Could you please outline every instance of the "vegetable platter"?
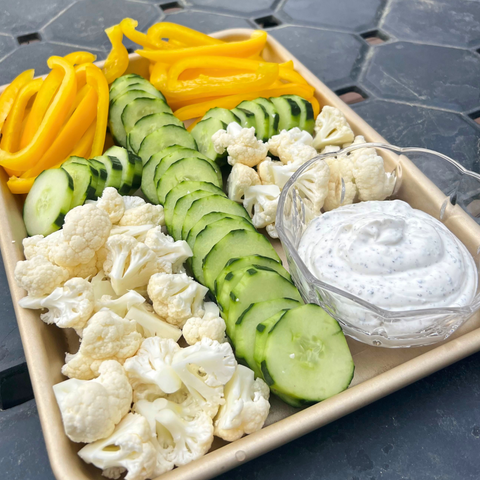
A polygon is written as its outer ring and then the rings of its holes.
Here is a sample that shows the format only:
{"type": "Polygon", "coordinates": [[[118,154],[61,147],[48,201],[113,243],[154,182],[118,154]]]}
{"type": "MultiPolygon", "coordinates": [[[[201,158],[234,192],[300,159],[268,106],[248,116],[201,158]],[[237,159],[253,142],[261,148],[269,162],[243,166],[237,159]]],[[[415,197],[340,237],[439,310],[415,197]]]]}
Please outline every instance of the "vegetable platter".
{"type": "MultiPolygon", "coordinates": [[[[219,440],[215,441],[209,453],[195,461],[161,474],[161,479],[204,479],[211,478],[341,417],[475,352],[480,350],[480,316],[476,314],[446,342],[440,345],[410,349],[380,349],[347,339],[355,365],[355,375],[348,389],[312,406],[300,409],[289,406],[274,396],[270,396],[271,408],[264,428],[228,444],[219,440]]],[[[27,236],[22,217],[23,198],[13,195],[7,185],[8,175],[1,170],[0,214],[4,222],[0,238],[0,245],[14,305],[50,460],[56,479],[103,479],[99,470],[83,462],[77,454],[80,446],[67,438],[52,387],[65,379],[61,373],[65,360],[65,351],[77,351],[79,339],[73,330],[53,328],[38,320],[38,312],[21,308],[18,304],[25,292],[15,283],[14,272],[17,262],[24,259],[22,240],[27,236]]],[[[329,105],[342,111],[356,135],[363,135],[368,142],[386,143],[384,139],[344,103],[276,41],[270,36],[261,56],[268,62],[284,63],[293,60],[295,68],[315,90],[315,98],[320,105],[329,105]]],[[[408,158],[402,158],[402,181],[395,197],[436,216],[442,210],[446,197],[408,158]]],[[[480,228],[459,206],[449,205],[444,223],[466,246],[477,262],[480,243],[480,228]]],[[[137,54],[131,54],[127,72],[149,77],[148,61],[137,54]]],[[[251,30],[235,29],[219,32],[212,37],[228,41],[245,41],[251,38],[251,30]]],[[[388,167],[394,167],[399,159],[393,154],[383,156],[388,167]]],[[[279,242],[272,239],[272,243],[282,260],[284,255],[279,242]]]]}

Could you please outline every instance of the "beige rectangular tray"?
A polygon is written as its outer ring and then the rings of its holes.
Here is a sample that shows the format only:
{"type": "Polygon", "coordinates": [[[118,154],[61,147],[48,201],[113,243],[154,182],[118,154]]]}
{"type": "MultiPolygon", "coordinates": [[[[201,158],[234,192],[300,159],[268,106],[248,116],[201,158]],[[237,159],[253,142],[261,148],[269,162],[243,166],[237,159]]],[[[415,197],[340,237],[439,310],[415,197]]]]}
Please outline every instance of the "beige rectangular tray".
{"type": "MultiPolygon", "coordinates": [[[[263,430],[230,444],[214,443],[215,449],[200,460],[162,475],[162,480],[197,480],[211,478],[339,418],[428,375],[473,353],[480,350],[480,314],[473,316],[450,340],[436,346],[408,349],[387,349],[371,347],[348,339],[356,366],[355,377],[349,389],[323,402],[300,411],[294,409],[273,398],[271,413],[263,430]]],[[[51,386],[65,379],[60,372],[66,351],[74,350],[74,337],[54,326],[48,326],[39,320],[38,312],[17,307],[18,301],[26,293],[15,285],[13,273],[16,262],[23,259],[22,242],[25,232],[22,216],[22,199],[11,194],[6,185],[7,175],[0,168],[0,217],[3,223],[0,235],[0,245],[25,352],[52,469],[58,480],[82,480],[102,478],[99,470],[83,463],[76,454],[81,445],[70,442],[64,433],[60,415],[51,386]]],[[[316,96],[321,105],[332,105],[342,110],[356,134],[363,134],[368,141],[386,143],[384,139],[353,111],[273,38],[269,38],[264,54],[265,59],[280,62],[293,59],[296,68],[316,90],[316,96]]],[[[398,197],[433,215],[439,212],[445,197],[415,166],[407,161],[403,170],[403,181],[398,197]]],[[[480,227],[457,206],[446,224],[465,244],[477,261],[480,238],[480,227]]],[[[217,32],[216,37],[229,40],[247,39],[251,32],[248,28],[217,32]]],[[[145,60],[132,54],[129,70],[147,76],[149,66],[145,60]]]]}

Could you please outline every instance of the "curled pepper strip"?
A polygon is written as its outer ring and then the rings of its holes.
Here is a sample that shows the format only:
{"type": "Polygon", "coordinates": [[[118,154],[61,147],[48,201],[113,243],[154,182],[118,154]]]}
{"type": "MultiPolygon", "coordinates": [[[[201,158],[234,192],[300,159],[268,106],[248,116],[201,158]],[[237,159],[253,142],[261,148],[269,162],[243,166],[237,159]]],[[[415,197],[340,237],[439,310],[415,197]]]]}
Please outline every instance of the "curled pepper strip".
{"type": "Polygon", "coordinates": [[[153,46],[153,48],[162,48],[164,43],[163,38],[168,38],[170,42],[173,40],[189,47],[193,47],[209,45],[216,45],[225,43],[225,42],[184,26],[168,22],[160,22],[149,28],[147,34],[148,39],[153,46]]]}
{"type": "Polygon", "coordinates": [[[173,63],[182,59],[190,57],[205,56],[240,57],[247,57],[258,54],[263,50],[267,40],[267,32],[257,30],[253,32],[250,39],[242,41],[200,46],[185,48],[177,48],[173,50],[136,50],[138,54],[150,60],[158,62],[173,63]]]}
{"type": "Polygon", "coordinates": [[[28,83],[33,80],[35,70],[31,69],[24,72],[17,76],[3,92],[0,97],[0,132],[3,127],[5,121],[9,113],[20,90],[28,83]]]}
{"type": "Polygon", "coordinates": [[[317,117],[320,111],[320,105],[318,101],[315,97],[311,97],[306,100],[309,101],[312,105],[314,117],[315,118],[317,117]]]}
{"type": "Polygon", "coordinates": [[[105,30],[106,33],[110,40],[112,47],[110,52],[104,64],[103,71],[109,85],[117,78],[124,74],[129,64],[129,59],[128,52],[122,42],[123,38],[123,34],[120,25],[115,25],[105,30]]]}
{"type": "Polygon", "coordinates": [[[12,194],[25,194],[29,192],[36,178],[37,177],[25,178],[20,178],[15,176],[11,176],[7,182],[7,185],[12,194]]]}
{"type": "Polygon", "coordinates": [[[47,65],[53,69],[57,67],[63,69],[65,73],[62,82],[41,123],[31,142],[24,148],[14,153],[7,152],[0,148],[0,166],[18,171],[24,171],[32,168],[38,158],[42,157],[50,145],[52,144],[63,124],[66,116],[75,98],[76,90],[76,79],[74,69],[70,63],[60,57],[53,56],[48,59],[47,65]]]}
{"type": "Polygon", "coordinates": [[[158,63],[153,64],[150,74],[150,81],[158,90],[162,91],[166,88],[167,84],[168,74],[168,69],[169,65],[161,62],[156,62],[158,63]]]}
{"type": "Polygon", "coordinates": [[[96,129],[91,150],[90,156],[94,157],[102,154],[104,146],[107,127],[109,104],[109,89],[107,81],[104,75],[100,69],[94,65],[87,66],[86,76],[87,78],[87,85],[91,86],[96,93],[98,98],[97,106],[96,125],[96,129]]]}
{"type": "Polygon", "coordinates": [[[127,38],[136,43],[144,47],[153,49],[157,48],[155,44],[149,40],[146,34],[143,33],[136,30],[139,22],[130,18],[124,18],[120,23],[120,27],[122,32],[127,38]]]}
{"type": "Polygon", "coordinates": [[[83,51],[77,51],[71,53],[64,56],[65,60],[66,60],[74,66],[77,65],[85,63],[94,63],[97,57],[93,54],[89,52],[83,51]]]}

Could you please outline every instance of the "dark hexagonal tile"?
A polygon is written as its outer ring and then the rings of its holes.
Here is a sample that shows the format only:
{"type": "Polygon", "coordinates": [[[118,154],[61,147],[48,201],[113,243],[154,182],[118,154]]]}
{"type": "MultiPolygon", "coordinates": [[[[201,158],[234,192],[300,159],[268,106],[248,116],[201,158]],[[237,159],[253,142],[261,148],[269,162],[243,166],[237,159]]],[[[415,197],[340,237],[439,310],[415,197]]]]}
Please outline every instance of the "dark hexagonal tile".
{"type": "Polygon", "coordinates": [[[386,99],[402,100],[416,104],[422,104],[451,110],[462,111],[473,109],[480,105],[480,56],[474,53],[460,49],[408,43],[403,41],[376,47],[367,67],[364,77],[364,84],[379,97],[386,99]]]}
{"type": "MultiPolygon", "coordinates": [[[[117,24],[125,17],[131,17],[139,22],[138,28],[143,31],[161,18],[162,14],[157,6],[144,4],[122,0],[102,0],[101,2],[93,0],[86,0],[75,4],[67,10],[44,29],[45,39],[82,47],[101,48],[110,49],[110,43],[104,31],[108,27],[117,24]]],[[[124,37],[124,45],[131,48],[136,45],[124,37]]]]}
{"type": "Polygon", "coordinates": [[[189,0],[189,3],[197,7],[201,7],[209,10],[213,12],[234,12],[248,17],[255,16],[256,13],[267,10],[275,3],[275,0],[247,0],[237,1],[229,0],[231,1],[219,0],[189,0]]]}
{"type": "Polygon", "coordinates": [[[300,27],[287,26],[269,30],[269,34],[273,36],[316,75],[329,86],[334,89],[350,86],[356,79],[361,60],[368,47],[363,41],[351,34],[300,27]]]}
{"type": "Polygon", "coordinates": [[[165,19],[167,21],[196,29],[204,33],[210,33],[221,30],[233,28],[252,28],[252,25],[245,19],[236,17],[196,11],[183,11],[176,14],[167,15],[165,19]]]}
{"type": "Polygon", "coordinates": [[[334,1],[328,0],[288,0],[283,8],[283,12],[295,23],[303,23],[331,28],[358,32],[375,28],[381,15],[386,0],[338,0],[334,1]]]}
{"type": "Polygon", "coordinates": [[[53,1],[33,0],[0,0],[0,32],[9,33],[16,36],[37,31],[40,29],[59,13],[73,3],[75,0],[57,0],[53,1]]]}
{"type": "Polygon", "coordinates": [[[441,0],[429,1],[407,0],[394,0],[391,5],[383,23],[382,28],[394,35],[399,39],[456,46],[473,46],[480,42],[480,3],[461,0],[441,0]]]}
{"type": "Polygon", "coordinates": [[[0,35],[0,58],[2,58],[12,51],[17,47],[17,43],[14,39],[13,37],[6,35],[0,35]]]}

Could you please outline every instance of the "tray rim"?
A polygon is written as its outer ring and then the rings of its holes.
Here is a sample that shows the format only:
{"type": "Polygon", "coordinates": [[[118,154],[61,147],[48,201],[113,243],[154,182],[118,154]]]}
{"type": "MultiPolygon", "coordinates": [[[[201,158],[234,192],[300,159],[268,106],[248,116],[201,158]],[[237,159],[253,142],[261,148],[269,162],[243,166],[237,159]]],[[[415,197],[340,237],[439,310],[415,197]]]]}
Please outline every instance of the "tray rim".
{"type": "MultiPolygon", "coordinates": [[[[480,327],[472,331],[455,338],[356,385],[337,395],[276,422],[255,433],[213,451],[196,461],[166,473],[156,478],[164,480],[205,480],[214,477],[293,440],[400,389],[480,350],[480,327]]],[[[18,300],[24,296],[24,291],[15,284],[13,272],[17,259],[23,257],[22,247],[14,244],[12,231],[17,226],[8,224],[7,228],[0,233],[0,246],[27,363],[30,374],[48,454],[54,475],[59,480],[72,479],[73,459],[66,456],[65,439],[62,422],[51,423],[52,416],[60,419],[57,405],[52,403],[53,392],[44,391],[47,377],[36,363],[35,352],[37,347],[46,348],[42,338],[32,338],[28,323],[39,320],[36,312],[23,310],[18,304],[18,300]]],[[[361,127],[363,135],[373,143],[389,143],[274,38],[269,35],[267,45],[281,55],[288,56],[310,84],[321,88],[321,93],[328,103],[342,110],[348,120],[361,127]]],[[[16,201],[6,187],[6,175],[2,168],[1,176],[0,216],[7,218],[8,209],[15,206],[16,201]]],[[[255,29],[228,29],[211,34],[218,38],[248,36],[255,29]]],[[[80,474],[79,468],[75,468],[79,474],[77,478],[87,479],[92,477],[80,474]]],[[[138,54],[130,54],[130,60],[139,58],[138,54]]],[[[95,64],[101,67],[105,61],[100,61],[95,64]]],[[[0,87],[1,93],[7,85],[0,87]]]]}

